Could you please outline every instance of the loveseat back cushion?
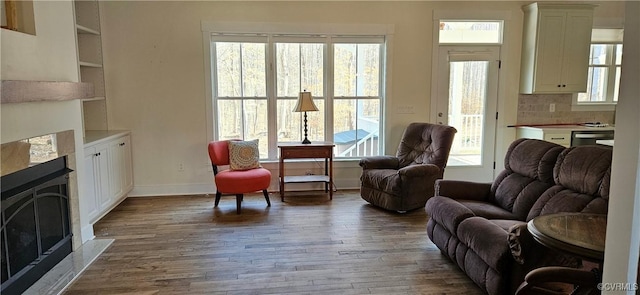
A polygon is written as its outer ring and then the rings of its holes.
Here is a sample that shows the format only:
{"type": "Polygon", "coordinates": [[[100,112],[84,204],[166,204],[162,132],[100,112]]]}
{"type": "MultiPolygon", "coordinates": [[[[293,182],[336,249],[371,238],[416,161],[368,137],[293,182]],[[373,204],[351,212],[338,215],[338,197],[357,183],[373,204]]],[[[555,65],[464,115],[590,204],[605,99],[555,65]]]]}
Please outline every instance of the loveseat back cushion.
{"type": "Polygon", "coordinates": [[[608,209],[608,203],[611,171],[612,151],[610,147],[591,145],[573,147],[566,150],[559,155],[558,160],[554,168],[554,177],[556,185],[544,192],[536,202],[527,216],[527,221],[537,216],[561,212],[577,212],[606,214],[608,209]]]}
{"type": "Polygon", "coordinates": [[[506,210],[513,213],[518,219],[524,221],[539,196],[549,188],[554,185],[553,170],[558,156],[565,148],[554,143],[535,139],[518,139],[511,144],[505,156],[505,169],[498,176],[492,185],[491,192],[491,201],[506,210]]]}
{"type": "Polygon", "coordinates": [[[608,201],[612,158],[612,148],[605,146],[591,145],[589,146],[579,146],[568,149],[559,155],[558,160],[554,168],[554,174],[555,182],[567,188],[577,192],[604,198],[608,201]]]}
{"type": "Polygon", "coordinates": [[[405,130],[398,148],[396,155],[399,160],[399,167],[401,168],[415,164],[432,164],[440,168],[440,174],[442,175],[447,162],[450,150],[456,131],[454,127],[443,125],[424,123],[410,123],[405,130]]]}

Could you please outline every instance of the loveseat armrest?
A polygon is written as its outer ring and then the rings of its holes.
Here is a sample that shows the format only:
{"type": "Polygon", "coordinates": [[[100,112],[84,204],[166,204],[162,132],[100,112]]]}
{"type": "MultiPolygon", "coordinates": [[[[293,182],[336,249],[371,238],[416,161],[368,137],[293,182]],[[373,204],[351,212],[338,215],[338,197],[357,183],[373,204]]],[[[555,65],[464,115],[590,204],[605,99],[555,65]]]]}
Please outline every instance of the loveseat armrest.
{"type": "Polygon", "coordinates": [[[435,180],[440,174],[440,169],[438,166],[431,164],[421,164],[417,165],[410,165],[402,168],[397,171],[403,177],[423,177],[429,175],[437,176],[433,179],[435,180]]]}
{"type": "Polygon", "coordinates": [[[460,199],[482,201],[488,201],[491,191],[491,183],[482,183],[465,181],[455,180],[447,180],[441,179],[436,181],[435,186],[435,195],[448,197],[454,199],[460,199]]]}
{"type": "Polygon", "coordinates": [[[359,165],[364,169],[399,169],[399,158],[392,156],[370,156],[372,157],[360,158],[359,165]]]}

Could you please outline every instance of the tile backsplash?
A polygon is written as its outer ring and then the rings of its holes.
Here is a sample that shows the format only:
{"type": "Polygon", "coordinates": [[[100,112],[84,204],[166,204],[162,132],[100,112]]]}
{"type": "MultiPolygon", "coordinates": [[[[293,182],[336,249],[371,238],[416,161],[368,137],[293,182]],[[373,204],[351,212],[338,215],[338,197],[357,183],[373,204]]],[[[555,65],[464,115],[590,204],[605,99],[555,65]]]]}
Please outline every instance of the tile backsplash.
{"type": "Polygon", "coordinates": [[[536,94],[532,95],[524,94],[520,94],[518,104],[517,125],[536,124],[560,124],[573,123],[598,122],[610,124],[614,123],[615,111],[572,111],[572,94],[536,94]],[[549,112],[550,104],[555,104],[555,112],[549,112]]]}

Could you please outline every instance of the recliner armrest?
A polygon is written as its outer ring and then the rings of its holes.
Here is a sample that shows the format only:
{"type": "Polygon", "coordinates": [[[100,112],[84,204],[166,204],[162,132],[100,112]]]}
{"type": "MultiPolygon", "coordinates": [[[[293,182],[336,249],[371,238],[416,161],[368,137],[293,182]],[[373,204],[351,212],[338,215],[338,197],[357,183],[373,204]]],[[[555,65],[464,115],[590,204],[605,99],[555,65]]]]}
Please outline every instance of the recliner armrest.
{"type": "Polygon", "coordinates": [[[399,169],[399,160],[397,157],[389,156],[371,156],[373,157],[360,158],[359,165],[364,169],[399,169]]]}
{"type": "Polygon", "coordinates": [[[442,179],[435,182],[435,195],[447,197],[454,199],[460,199],[482,201],[488,201],[491,191],[491,183],[481,183],[456,180],[446,180],[442,179]]]}
{"type": "Polygon", "coordinates": [[[426,175],[440,175],[440,169],[436,165],[430,164],[421,164],[417,165],[410,165],[402,168],[397,171],[401,176],[408,177],[422,177],[426,175]]]}

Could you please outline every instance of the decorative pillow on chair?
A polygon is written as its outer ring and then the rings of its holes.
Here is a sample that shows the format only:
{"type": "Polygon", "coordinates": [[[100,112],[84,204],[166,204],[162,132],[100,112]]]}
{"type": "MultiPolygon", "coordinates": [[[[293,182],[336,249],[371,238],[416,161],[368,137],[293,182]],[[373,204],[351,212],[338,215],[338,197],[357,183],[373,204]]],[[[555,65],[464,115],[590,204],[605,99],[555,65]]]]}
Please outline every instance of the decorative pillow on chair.
{"type": "Polygon", "coordinates": [[[261,167],[259,162],[259,158],[258,139],[248,141],[229,141],[229,148],[230,170],[247,170],[261,167]]]}

